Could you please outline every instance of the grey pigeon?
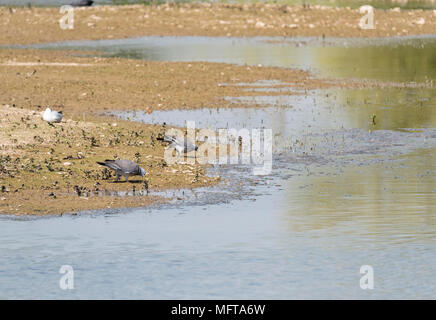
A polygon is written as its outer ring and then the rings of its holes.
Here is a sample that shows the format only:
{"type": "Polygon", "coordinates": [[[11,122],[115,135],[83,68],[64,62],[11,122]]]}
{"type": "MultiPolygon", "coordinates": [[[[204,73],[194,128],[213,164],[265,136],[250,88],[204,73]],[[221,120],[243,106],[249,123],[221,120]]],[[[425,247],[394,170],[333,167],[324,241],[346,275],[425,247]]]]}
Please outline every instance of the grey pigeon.
{"type": "Polygon", "coordinates": [[[198,146],[186,138],[185,139],[181,139],[175,136],[169,136],[165,135],[164,137],[164,141],[170,142],[170,147],[174,147],[179,154],[186,152],[194,151],[198,150],[198,146]]]}
{"type": "Polygon", "coordinates": [[[73,2],[72,1],[71,6],[75,7],[88,6],[93,6],[91,5],[95,2],[92,0],[77,0],[73,2]]]}
{"type": "Polygon", "coordinates": [[[139,175],[143,177],[146,173],[147,172],[136,163],[132,161],[128,160],[106,160],[103,162],[97,162],[97,164],[107,167],[115,171],[116,175],[116,181],[118,181],[120,176],[124,176],[127,183],[129,175],[130,176],[134,176],[139,175]]]}

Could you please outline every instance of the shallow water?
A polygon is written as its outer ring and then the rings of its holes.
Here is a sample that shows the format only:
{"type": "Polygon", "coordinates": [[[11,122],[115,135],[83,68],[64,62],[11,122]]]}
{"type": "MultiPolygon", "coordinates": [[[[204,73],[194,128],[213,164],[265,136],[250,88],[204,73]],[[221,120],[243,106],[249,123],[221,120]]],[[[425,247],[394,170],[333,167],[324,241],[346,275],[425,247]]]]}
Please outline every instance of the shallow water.
{"type": "MultiPolygon", "coordinates": [[[[273,128],[273,136],[274,148],[276,152],[292,147],[296,139],[304,139],[307,135],[334,130],[359,128],[365,130],[400,130],[408,128],[434,128],[436,124],[436,119],[432,110],[436,105],[433,89],[411,90],[405,95],[405,89],[401,89],[339,90],[322,90],[310,92],[306,95],[241,97],[228,99],[235,102],[242,102],[248,104],[259,104],[264,107],[252,108],[210,108],[186,110],[155,111],[151,113],[140,111],[113,111],[106,113],[127,120],[149,123],[166,124],[171,126],[186,127],[187,121],[195,121],[196,128],[206,128],[214,130],[235,128],[240,129],[273,128]],[[372,121],[372,114],[376,114],[375,123],[372,121]]],[[[356,141],[347,141],[348,146],[356,141]]]]}
{"type": "Polygon", "coordinates": [[[436,36],[411,36],[402,38],[362,39],[346,39],[338,38],[324,39],[309,37],[290,38],[274,37],[241,38],[221,37],[216,38],[202,37],[146,37],[125,39],[72,41],[34,45],[29,47],[56,49],[100,50],[105,56],[119,56],[129,58],[168,61],[195,61],[222,62],[240,64],[303,68],[319,74],[324,77],[363,78],[376,79],[386,81],[426,82],[436,79],[435,57],[436,47],[436,36]]]}
{"type": "Polygon", "coordinates": [[[436,261],[434,250],[435,208],[434,204],[435,182],[426,162],[433,161],[428,151],[417,151],[401,163],[404,169],[392,162],[366,167],[346,167],[340,170],[321,166],[298,163],[281,172],[291,175],[284,179],[273,175],[262,184],[255,187],[256,194],[228,203],[187,206],[173,206],[156,209],[127,209],[114,213],[21,220],[1,219],[1,298],[230,298],[413,298],[434,298],[434,265],[436,261]],[[365,264],[373,265],[375,272],[375,290],[365,291],[359,288],[359,268],[365,264]],[[59,267],[65,264],[73,266],[75,274],[75,289],[70,291],[59,290],[59,267]]]}
{"type": "MultiPolygon", "coordinates": [[[[229,98],[264,106],[259,108],[211,109],[155,112],[148,114],[137,112],[113,113],[132,120],[181,126],[188,120],[195,120],[198,128],[272,128],[275,136],[272,174],[263,177],[253,176],[248,166],[214,166],[209,173],[232,179],[232,183],[210,190],[198,190],[163,207],[94,212],[53,218],[0,218],[0,298],[262,298],[266,299],[313,298],[435,298],[436,181],[435,177],[436,127],[435,113],[436,95],[434,88],[411,87],[405,88],[313,91],[299,96],[269,96],[229,98]],[[73,266],[75,274],[75,290],[64,291],[59,288],[59,267],[66,264],[73,266]],[[374,290],[362,290],[359,285],[361,265],[371,265],[374,269],[374,290]]],[[[434,63],[436,56],[435,39],[407,39],[407,44],[359,43],[343,48],[337,43],[324,47],[316,44],[300,47],[294,44],[270,44],[265,40],[169,38],[155,38],[115,42],[96,42],[88,47],[101,49],[111,55],[167,60],[199,60],[284,66],[297,65],[331,76],[373,78],[385,81],[417,81],[424,83],[436,78],[434,63]],[[377,59],[381,51],[387,55],[377,59]]],[[[269,82],[259,82],[256,90],[271,90],[269,82]]]]}

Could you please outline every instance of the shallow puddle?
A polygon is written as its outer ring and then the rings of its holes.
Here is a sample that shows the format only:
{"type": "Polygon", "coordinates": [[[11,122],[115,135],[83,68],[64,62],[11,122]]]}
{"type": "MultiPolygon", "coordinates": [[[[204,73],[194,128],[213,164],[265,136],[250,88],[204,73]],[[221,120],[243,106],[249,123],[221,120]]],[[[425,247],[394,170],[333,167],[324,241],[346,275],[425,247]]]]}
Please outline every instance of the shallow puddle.
{"type": "MultiPolygon", "coordinates": [[[[232,102],[248,104],[261,105],[255,108],[214,108],[155,111],[151,113],[140,111],[113,111],[106,113],[122,119],[147,123],[161,124],[165,123],[171,126],[186,127],[188,122],[195,122],[196,128],[205,128],[214,130],[225,129],[251,129],[272,128],[274,147],[276,153],[292,147],[296,139],[301,140],[309,135],[336,130],[353,129],[358,128],[364,131],[393,130],[393,134],[399,134],[406,129],[415,128],[434,128],[436,124],[436,118],[432,110],[436,105],[436,96],[433,89],[404,89],[366,89],[364,90],[322,90],[310,92],[306,95],[294,96],[264,96],[229,98],[232,102]]],[[[348,145],[356,142],[347,140],[348,145]]]]}

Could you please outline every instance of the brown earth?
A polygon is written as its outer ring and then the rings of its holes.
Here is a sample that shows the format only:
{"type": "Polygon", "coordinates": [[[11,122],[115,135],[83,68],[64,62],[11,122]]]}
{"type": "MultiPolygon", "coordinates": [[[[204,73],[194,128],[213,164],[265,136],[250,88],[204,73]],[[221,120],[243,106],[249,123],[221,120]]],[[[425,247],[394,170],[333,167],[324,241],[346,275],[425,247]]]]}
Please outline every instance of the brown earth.
{"type": "Polygon", "coordinates": [[[305,90],[338,86],[349,87],[358,85],[349,81],[345,82],[313,78],[308,72],[300,70],[257,66],[237,66],[229,64],[196,62],[155,62],[117,58],[94,58],[73,56],[68,52],[28,50],[0,50],[0,103],[20,106],[37,111],[51,105],[58,105],[60,109],[70,115],[82,118],[84,114],[101,112],[107,110],[143,110],[147,111],[183,108],[230,107],[234,104],[223,98],[253,95],[287,95],[300,93],[305,90]],[[283,87],[283,92],[267,92],[245,91],[252,88],[258,80],[274,80],[279,81],[270,87],[283,87]]]}
{"type": "Polygon", "coordinates": [[[0,8],[0,44],[26,44],[67,40],[88,39],[106,39],[153,35],[231,36],[243,37],[262,36],[282,36],[286,37],[305,36],[364,37],[383,37],[409,35],[434,34],[436,30],[436,12],[419,10],[400,11],[396,10],[376,10],[374,17],[375,29],[365,30],[360,28],[359,22],[363,15],[356,9],[321,6],[290,6],[275,4],[221,4],[199,3],[197,4],[168,4],[156,6],[135,5],[121,6],[100,6],[74,9],[74,30],[64,30],[60,28],[59,20],[63,15],[58,8],[0,8]]]}
{"type": "Polygon", "coordinates": [[[164,150],[167,144],[157,139],[167,127],[116,120],[100,114],[106,110],[143,110],[148,111],[177,108],[222,107],[232,106],[224,97],[266,93],[242,91],[254,86],[258,80],[276,80],[272,86],[284,87],[282,94],[294,94],[302,90],[346,85],[339,82],[314,79],[306,71],[276,68],[236,66],[226,64],[200,63],[151,62],[116,58],[100,58],[72,56],[70,52],[19,49],[15,50],[0,50],[0,115],[0,214],[56,214],[88,209],[145,206],[165,199],[145,195],[144,185],[141,179],[130,178],[134,183],[113,183],[114,178],[95,162],[107,159],[129,159],[138,162],[147,172],[146,180],[151,191],[179,188],[193,188],[213,185],[221,181],[220,177],[209,177],[205,175],[205,165],[168,164],[163,160],[164,150]],[[62,123],[51,126],[41,119],[41,113],[47,106],[65,113],[62,123]],[[136,196],[121,197],[106,194],[121,191],[133,192],[135,187],[136,196]]]}
{"type": "Polygon", "coordinates": [[[158,139],[167,129],[163,126],[155,126],[123,121],[107,122],[100,118],[89,117],[86,121],[78,121],[67,118],[60,123],[50,125],[41,119],[41,113],[4,104],[0,109],[1,116],[0,123],[0,214],[56,214],[87,209],[91,209],[142,206],[165,200],[159,197],[148,195],[147,190],[160,190],[178,188],[192,188],[216,184],[221,178],[205,176],[205,167],[197,164],[168,164],[164,159],[164,150],[168,144],[158,139]],[[147,172],[146,177],[129,177],[129,184],[123,181],[115,184],[113,172],[95,163],[107,159],[128,159],[138,162],[147,172]],[[131,196],[122,197],[119,191],[130,192],[131,196]]]}

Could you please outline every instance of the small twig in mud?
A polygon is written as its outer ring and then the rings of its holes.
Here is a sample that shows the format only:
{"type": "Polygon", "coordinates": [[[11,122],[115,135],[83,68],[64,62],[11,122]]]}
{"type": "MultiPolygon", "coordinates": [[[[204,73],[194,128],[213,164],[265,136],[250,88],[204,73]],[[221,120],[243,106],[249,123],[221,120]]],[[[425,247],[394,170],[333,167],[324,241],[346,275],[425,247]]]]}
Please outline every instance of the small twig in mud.
{"type": "Polygon", "coordinates": [[[144,189],[146,190],[146,194],[150,193],[149,192],[149,185],[148,180],[145,180],[143,183],[144,189]]]}

